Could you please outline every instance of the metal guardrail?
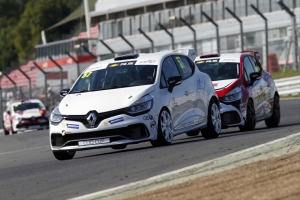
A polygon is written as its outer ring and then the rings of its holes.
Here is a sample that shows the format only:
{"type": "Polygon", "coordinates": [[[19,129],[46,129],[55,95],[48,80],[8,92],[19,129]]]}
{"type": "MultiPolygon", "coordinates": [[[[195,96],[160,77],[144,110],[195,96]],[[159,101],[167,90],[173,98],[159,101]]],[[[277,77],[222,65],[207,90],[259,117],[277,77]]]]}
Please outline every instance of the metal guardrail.
{"type": "Polygon", "coordinates": [[[280,96],[282,96],[295,95],[300,94],[300,76],[294,76],[294,77],[278,79],[274,80],[276,86],[278,90],[280,96]]]}

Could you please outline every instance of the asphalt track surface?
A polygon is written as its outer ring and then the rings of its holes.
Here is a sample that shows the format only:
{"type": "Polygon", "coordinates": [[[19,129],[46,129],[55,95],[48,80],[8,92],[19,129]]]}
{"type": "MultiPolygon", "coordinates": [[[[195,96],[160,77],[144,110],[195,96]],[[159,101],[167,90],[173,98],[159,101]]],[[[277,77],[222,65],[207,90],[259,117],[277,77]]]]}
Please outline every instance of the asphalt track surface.
{"type": "Polygon", "coordinates": [[[49,145],[48,130],[27,132],[20,134],[5,136],[0,136],[0,199],[67,199],[141,180],[192,165],[213,159],[293,134],[299,132],[300,128],[300,99],[293,99],[289,100],[281,100],[281,122],[279,127],[271,129],[266,128],[264,122],[259,122],[255,130],[250,132],[241,132],[236,128],[222,130],[222,134],[217,139],[209,140],[205,140],[201,135],[194,137],[189,137],[182,135],[175,137],[172,145],[163,147],[155,148],[148,142],[128,146],[125,150],[115,150],[108,148],[77,152],[74,159],[66,161],[57,161],[53,156],[49,145]]]}

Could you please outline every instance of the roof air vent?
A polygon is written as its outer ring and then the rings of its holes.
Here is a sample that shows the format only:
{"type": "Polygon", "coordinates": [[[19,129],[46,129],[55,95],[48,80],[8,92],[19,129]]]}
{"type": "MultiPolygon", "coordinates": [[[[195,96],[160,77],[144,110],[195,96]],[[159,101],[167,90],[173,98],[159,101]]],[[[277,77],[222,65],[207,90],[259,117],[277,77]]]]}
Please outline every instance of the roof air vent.
{"type": "Polygon", "coordinates": [[[116,61],[120,60],[135,59],[139,57],[139,54],[125,54],[127,55],[122,55],[113,59],[116,61]]]}
{"type": "Polygon", "coordinates": [[[201,55],[200,58],[209,58],[220,57],[220,54],[216,53],[214,54],[209,54],[201,55]]]}

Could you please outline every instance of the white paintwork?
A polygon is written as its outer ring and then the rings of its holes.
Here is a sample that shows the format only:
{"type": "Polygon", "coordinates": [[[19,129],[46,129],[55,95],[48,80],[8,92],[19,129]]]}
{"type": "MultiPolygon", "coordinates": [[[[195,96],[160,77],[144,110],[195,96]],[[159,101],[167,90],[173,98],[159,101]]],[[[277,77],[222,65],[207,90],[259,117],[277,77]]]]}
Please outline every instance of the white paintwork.
{"type": "Polygon", "coordinates": [[[59,109],[62,115],[84,115],[88,112],[86,111],[95,110],[100,113],[127,107],[145,95],[151,93],[155,88],[151,85],[143,85],[145,86],[140,86],[124,88],[109,90],[105,90],[100,92],[98,91],[84,93],[74,94],[69,94],[65,96],[62,100],[59,105],[59,109]],[[80,107],[77,103],[81,102],[80,107]],[[130,95],[132,97],[129,99],[130,95]]]}
{"type": "Polygon", "coordinates": [[[165,58],[178,55],[185,56],[184,54],[173,52],[158,52],[160,53],[140,54],[137,59],[116,60],[112,59],[96,63],[87,68],[78,79],[85,74],[98,70],[107,68],[108,66],[113,67],[111,64],[134,62],[137,65],[154,63],[158,65],[155,80],[153,84],[138,86],[133,86],[95,91],[76,93],[71,92],[63,98],[58,107],[62,115],[79,115],[83,116],[92,111],[99,113],[107,112],[129,107],[135,102],[148,94],[153,100],[153,106],[147,113],[134,116],[124,113],[104,119],[97,125],[91,128],[87,128],[81,121],[69,121],[64,119],[58,123],[50,123],[50,141],[52,133],[59,134],[69,134],[84,133],[124,128],[136,124],[144,124],[149,134],[149,137],[136,139],[125,139],[109,142],[111,143],[101,143],[90,146],[80,146],[71,144],[66,146],[59,147],[50,145],[52,150],[78,150],[90,148],[107,147],[119,144],[127,144],[152,140],[156,140],[159,122],[158,117],[163,108],[169,112],[173,122],[172,131],[173,136],[184,133],[188,131],[199,130],[206,127],[209,102],[213,96],[217,97],[215,91],[208,75],[199,71],[196,66],[193,75],[183,81],[170,92],[168,88],[160,88],[160,82],[162,74],[162,66],[165,58]]]}
{"type": "Polygon", "coordinates": [[[229,79],[227,80],[222,80],[216,81],[212,81],[213,85],[215,90],[218,90],[224,88],[228,86],[236,80],[237,79],[229,79]]]}

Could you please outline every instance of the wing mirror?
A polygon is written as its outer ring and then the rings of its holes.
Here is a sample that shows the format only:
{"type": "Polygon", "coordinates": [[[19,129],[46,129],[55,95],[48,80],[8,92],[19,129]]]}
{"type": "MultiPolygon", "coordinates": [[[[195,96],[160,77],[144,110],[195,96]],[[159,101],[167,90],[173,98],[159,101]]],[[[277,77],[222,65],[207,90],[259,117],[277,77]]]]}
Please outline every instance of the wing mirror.
{"type": "Polygon", "coordinates": [[[176,85],[178,85],[182,83],[182,76],[171,76],[173,77],[169,77],[167,80],[169,87],[168,89],[171,94],[173,89],[176,85]]]}
{"type": "Polygon", "coordinates": [[[60,95],[61,97],[65,97],[67,95],[70,90],[71,89],[63,89],[60,91],[60,95]]]}
{"type": "Polygon", "coordinates": [[[253,83],[257,80],[261,78],[262,74],[261,72],[253,72],[251,73],[250,74],[250,78],[252,83],[253,83]]]}

